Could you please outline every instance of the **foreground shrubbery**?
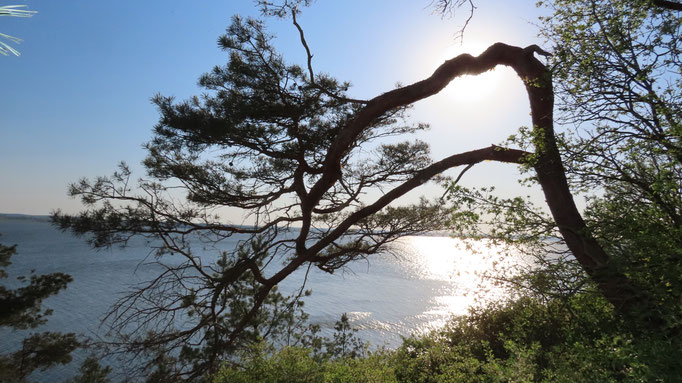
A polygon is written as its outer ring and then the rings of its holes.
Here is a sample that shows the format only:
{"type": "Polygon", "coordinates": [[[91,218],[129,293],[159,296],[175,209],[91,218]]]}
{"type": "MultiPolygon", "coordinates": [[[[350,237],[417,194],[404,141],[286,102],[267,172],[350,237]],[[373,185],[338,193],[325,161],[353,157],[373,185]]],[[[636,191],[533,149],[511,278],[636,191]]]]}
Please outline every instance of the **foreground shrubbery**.
{"type": "Polygon", "coordinates": [[[615,319],[612,312],[604,302],[586,294],[564,300],[556,300],[543,304],[530,298],[524,298],[501,307],[488,308],[475,312],[470,316],[454,320],[445,328],[426,337],[408,339],[394,354],[397,380],[408,382],[527,382],[606,382],[677,381],[682,370],[679,359],[675,356],[681,348],[678,339],[657,339],[645,334],[634,336],[625,329],[624,324],[615,319]]]}
{"type": "Polygon", "coordinates": [[[682,363],[679,358],[682,343],[678,338],[641,334],[633,335],[614,315],[607,304],[591,295],[584,294],[569,298],[542,303],[532,298],[523,298],[500,306],[481,309],[473,312],[467,317],[455,318],[444,328],[426,336],[406,338],[401,347],[393,351],[382,350],[355,358],[321,354],[310,348],[288,347],[275,352],[261,344],[245,353],[239,366],[224,366],[214,382],[529,382],[677,382],[682,374],[682,363]]]}
{"type": "Polygon", "coordinates": [[[219,373],[215,381],[221,383],[246,382],[397,382],[395,372],[389,352],[374,353],[360,358],[317,359],[313,356],[310,349],[298,347],[288,347],[270,355],[264,352],[263,346],[257,346],[246,358],[243,365],[239,367],[224,367],[219,373]]]}

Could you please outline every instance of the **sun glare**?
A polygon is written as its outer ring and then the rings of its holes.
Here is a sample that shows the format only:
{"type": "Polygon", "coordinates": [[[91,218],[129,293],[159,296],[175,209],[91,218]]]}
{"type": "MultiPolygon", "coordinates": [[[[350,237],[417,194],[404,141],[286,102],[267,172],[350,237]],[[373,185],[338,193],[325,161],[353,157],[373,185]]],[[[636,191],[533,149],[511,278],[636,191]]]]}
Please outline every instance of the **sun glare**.
{"type": "MultiPolygon", "coordinates": [[[[466,75],[453,80],[443,91],[447,96],[459,103],[472,104],[479,102],[491,96],[497,90],[499,90],[502,79],[502,75],[501,71],[495,69],[476,76],[466,75]]],[[[445,61],[453,58],[461,54],[467,53],[476,56],[483,52],[487,47],[486,45],[474,42],[470,42],[462,44],[457,43],[447,46],[441,53],[436,61],[435,66],[441,65],[445,61]]]]}
{"type": "Polygon", "coordinates": [[[501,246],[493,245],[483,240],[471,243],[468,248],[463,240],[448,237],[428,236],[414,236],[402,238],[398,242],[399,246],[404,246],[412,256],[409,267],[420,279],[431,280],[440,284],[434,291],[435,295],[428,310],[422,314],[430,320],[423,330],[425,330],[444,325],[450,316],[466,314],[469,308],[477,304],[488,302],[503,298],[506,294],[506,289],[493,284],[489,276],[497,275],[501,270],[509,269],[513,264],[520,264],[526,262],[513,252],[501,246]]]}

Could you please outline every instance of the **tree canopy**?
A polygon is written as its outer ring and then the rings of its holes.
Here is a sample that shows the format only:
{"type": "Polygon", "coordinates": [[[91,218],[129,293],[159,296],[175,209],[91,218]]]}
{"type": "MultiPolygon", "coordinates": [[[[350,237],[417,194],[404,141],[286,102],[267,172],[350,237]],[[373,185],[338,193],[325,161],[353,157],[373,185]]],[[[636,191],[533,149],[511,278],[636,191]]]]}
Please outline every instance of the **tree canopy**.
{"type": "Polygon", "coordinates": [[[610,255],[612,269],[619,269],[628,274],[638,288],[651,294],[656,304],[651,308],[667,327],[679,327],[681,282],[680,275],[682,196],[682,135],[680,99],[682,95],[680,20],[679,16],[680,4],[675,2],[645,1],[612,2],[602,1],[574,1],[569,3],[558,2],[554,4],[554,18],[545,20],[544,35],[555,44],[554,73],[558,90],[562,124],[574,127],[564,138],[563,145],[569,178],[575,191],[599,190],[603,193],[589,196],[586,218],[591,231],[610,255]]]}
{"type": "Polygon", "coordinates": [[[544,32],[556,44],[553,55],[537,46],[515,47],[498,42],[476,57],[466,54],[447,60],[427,78],[362,101],[348,96],[349,84],[313,70],[311,50],[296,18],[300,1],[279,6],[262,2],[264,13],[292,19],[308,58],[304,66],[288,64],[274,48],[262,21],[235,17],[218,43],[230,59],[199,78],[205,93],[182,102],[158,94],[153,100],[162,116],[147,147],[146,176],[135,185],[125,164],[112,176],[73,183],[68,193],[81,198],[88,209],[76,217],[55,212],[55,223],[78,234],[89,234],[94,246],[124,244],[133,236],[147,237],[164,267],[164,273],[121,301],[111,315],[117,328],[125,333],[127,350],[179,355],[187,362],[176,374],[192,378],[214,370],[239,347],[261,336],[283,334],[287,325],[297,321],[297,297],[284,298],[275,287],[299,268],[317,267],[331,274],[348,263],[388,249],[388,245],[399,237],[444,228],[450,221],[449,207],[440,200],[423,199],[412,206],[399,206],[393,201],[431,180],[448,182],[440,173],[457,166],[469,167],[486,159],[524,166],[543,190],[551,217],[544,217],[517,200],[500,201],[449,183],[456,227],[467,233],[480,228],[481,218],[490,218],[501,236],[513,242],[529,238],[546,253],[547,236],[559,236],[593,286],[626,318],[640,318],[654,328],[666,321],[650,270],[625,267],[652,255],[635,252],[614,234],[625,228],[627,233],[655,233],[660,225],[666,228],[662,265],[679,256],[679,104],[679,77],[666,71],[679,66],[679,22],[669,9],[659,9],[646,0],[612,4],[608,1],[554,1],[555,17],[546,20],[544,32]],[[480,74],[499,65],[510,66],[525,84],[533,126],[520,132],[507,146],[490,146],[431,160],[427,144],[418,140],[396,142],[395,137],[404,137],[428,127],[406,119],[410,104],[438,93],[458,76],[480,74]],[[588,137],[555,135],[554,92],[559,91],[560,121],[599,122],[588,137]],[[586,221],[576,206],[569,184],[580,190],[597,187],[605,192],[592,200],[586,221]],[[244,212],[254,224],[226,223],[218,214],[225,207],[244,212]],[[221,249],[219,243],[237,233],[249,235],[236,249],[221,249]],[[205,248],[213,248],[215,263],[207,263],[205,248]],[[617,209],[623,202],[636,207],[626,212],[617,209]],[[182,262],[163,262],[170,255],[183,258],[182,262]],[[370,201],[371,190],[379,190],[382,196],[370,201]],[[657,88],[668,80],[668,90],[657,88]],[[486,214],[466,214],[474,209],[486,214]]]}

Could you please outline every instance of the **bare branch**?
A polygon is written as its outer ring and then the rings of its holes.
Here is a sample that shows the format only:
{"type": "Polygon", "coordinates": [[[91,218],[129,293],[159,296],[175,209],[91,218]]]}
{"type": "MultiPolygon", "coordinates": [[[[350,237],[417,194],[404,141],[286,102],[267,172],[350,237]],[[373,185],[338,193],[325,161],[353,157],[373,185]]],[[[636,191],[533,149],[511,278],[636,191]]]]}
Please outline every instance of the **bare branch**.
{"type": "Polygon", "coordinates": [[[309,47],[305,38],[303,30],[299,24],[296,19],[296,12],[292,12],[293,23],[299,32],[300,38],[301,43],[305,49],[307,57],[307,65],[309,73],[310,79],[310,84],[315,84],[315,79],[313,70],[312,65],[312,59],[313,55],[312,55],[309,47]]]}

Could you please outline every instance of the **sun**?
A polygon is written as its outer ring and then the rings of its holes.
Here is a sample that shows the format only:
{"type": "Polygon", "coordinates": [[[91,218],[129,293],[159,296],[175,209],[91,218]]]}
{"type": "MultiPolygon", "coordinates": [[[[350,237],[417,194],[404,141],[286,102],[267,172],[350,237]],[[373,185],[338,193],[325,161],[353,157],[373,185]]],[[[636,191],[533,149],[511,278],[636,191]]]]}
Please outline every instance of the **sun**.
{"type": "MultiPolygon", "coordinates": [[[[499,90],[503,77],[501,71],[495,69],[475,76],[467,75],[459,77],[452,81],[442,92],[452,99],[459,103],[466,104],[474,104],[492,96],[495,92],[499,90]]],[[[471,41],[463,44],[457,43],[453,43],[443,49],[440,55],[436,61],[436,66],[440,65],[445,61],[453,58],[461,54],[466,53],[476,56],[483,52],[488,46],[483,44],[471,41]]]]}

